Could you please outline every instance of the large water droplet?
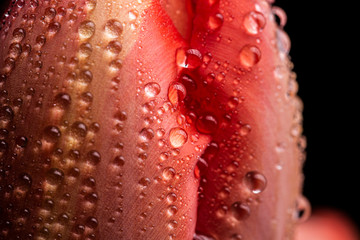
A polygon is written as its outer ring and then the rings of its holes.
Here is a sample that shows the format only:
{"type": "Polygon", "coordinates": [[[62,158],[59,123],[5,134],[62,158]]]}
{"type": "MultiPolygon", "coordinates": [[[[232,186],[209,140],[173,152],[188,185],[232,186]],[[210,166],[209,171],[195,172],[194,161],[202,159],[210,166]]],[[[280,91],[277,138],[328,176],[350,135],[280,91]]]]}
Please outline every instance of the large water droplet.
{"type": "Polygon", "coordinates": [[[71,131],[73,135],[79,138],[84,138],[87,134],[87,126],[83,123],[79,121],[77,121],[73,123],[71,127],[71,131]]]}
{"type": "Polygon", "coordinates": [[[26,32],[25,31],[24,29],[20,28],[16,28],[15,30],[14,28],[13,35],[13,41],[17,42],[21,42],[25,37],[26,32]]]}
{"type": "Polygon", "coordinates": [[[92,37],[95,31],[95,23],[89,20],[84,20],[86,21],[81,22],[78,30],[80,39],[84,40],[92,37]]]}
{"type": "Polygon", "coordinates": [[[118,41],[114,40],[115,41],[110,41],[106,48],[106,50],[107,50],[111,53],[115,55],[119,54],[121,52],[122,48],[122,44],[118,41]]]}
{"type": "Polygon", "coordinates": [[[266,187],[267,181],[264,175],[256,171],[250,171],[245,175],[244,180],[245,185],[249,188],[249,190],[253,192],[254,194],[258,194],[262,192],[266,187]]]}
{"type": "Polygon", "coordinates": [[[188,136],[185,130],[179,127],[175,127],[177,128],[173,128],[170,130],[169,137],[170,143],[172,147],[177,148],[182,147],[186,142],[188,138],[188,136]]]}
{"type": "Polygon", "coordinates": [[[147,83],[144,88],[145,94],[146,96],[150,98],[154,97],[160,93],[161,89],[159,84],[155,82],[149,82],[151,83],[147,83]]]}
{"type": "Polygon", "coordinates": [[[257,64],[260,61],[261,57],[261,53],[260,51],[256,46],[252,45],[246,45],[240,50],[239,57],[239,58],[241,65],[247,68],[250,68],[257,64]]]}
{"type": "Polygon", "coordinates": [[[114,19],[112,19],[108,21],[107,22],[105,25],[105,31],[107,35],[111,38],[116,38],[120,36],[123,30],[123,24],[118,21],[114,19]]]}
{"type": "Polygon", "coordinates": [[[92,45],[89,43],[82,43],[80,46],[79,51],[80,57],[87,58],[91,55],[92,51],[92,45]]]}
{"type": "Polygon", "coordinates": [[[263,29],[265,27],[266,21],[266,20],[263,14],[259,12],[252,11],[245,15],[243,22],[243,25],[248,34],[253,35],[259,34],[263,29]]]}
{"type": "Polygon", "coordinates": [[[101,156],[99,152],[95,150],[92,150],[88,152],[87,156],[86,161],[92,165],[97,165],[101,160],[101,156]]]}
{"type": "Polygon", "coordinates": [[[71,98],[69,94],[65,93],[60,93],[55,96],[55,102],[54,100],[55,105],[61,108],[65,109],[69,107],[71,103],[71,98]]]}

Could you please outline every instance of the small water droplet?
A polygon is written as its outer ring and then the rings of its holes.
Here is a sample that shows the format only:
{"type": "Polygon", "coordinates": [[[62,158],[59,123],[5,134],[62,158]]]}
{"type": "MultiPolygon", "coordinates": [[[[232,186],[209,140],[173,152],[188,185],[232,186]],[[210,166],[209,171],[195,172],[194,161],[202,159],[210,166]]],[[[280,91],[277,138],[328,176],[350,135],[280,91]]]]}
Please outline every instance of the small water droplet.
{"type": "Polygon", "coordinates": [[[240,136],[244,136],[243,137],[248,135],[251,131],[251,126],[247,124],[246,124],[242,126],[241,125],[240,132],[240,136]]]}
{"type": "Polygon", "coordinates": [[[208,22],[208,26],[210,30],[215,31],[221,28],[222,24],[223,26],[224,19],[223,15],[219,13],[216,13],[216,14],[209,17],[208,22]]]}
{"type": "Polygon", "coordinates": [[[49,142],[53,142],[57,141],[60,138],[61,134],[61,133],[58,127],[54,126],[47,126],[44,130],[44,139],[49,142]]]}
{"type": "Polygon", "coordinates": [[[166,167],[168,168],[164,168],[162,172],[163,179],[167,181],[168,181],[172,179],[175,177],[176,173],[175,169],[171,167],[166,167]]]}
{"type": "Polygon", "coordinates": [[[97,2],[97,0],[86,0],[86,6],[88,11],[90,12],[95,9],[97,2]]]}
{"type": "Polygon", "coordinates": [[[256,171],[250,171],[245,175],[244,180],[245,185],[247,186],[249,190],[253,192],[254,194],[258,194],[262,192],[266,187],[267,183],[267,181],[264,175],[256,171]]]}
{"type": "Polygon", "coordinates": [[[169,229],[172,230],[176,229],[178,225],[178,222],[175,220],[170,220],[167,226],[168,226],[169,229]]]}
{"type": "Polygon", "coordinates": [[[186,94],[186,89],[184,85],[180,83],[176,82],[174,82],[170,84],[168,91],[168,98],[171,103],[174,106],[176,106],[185,98],[186,94]]]}
{"type": "Polygon", "coordinates": [[[197,119],[196,124],[196,128],[200,133],[207,134],[212,134],[216,132],[218,128],[218,122],[216,118],[211,114],[203,114],[197,119]]]}
{"type": "Polygon", "coordinates": [[[92,165],[97,165],[101,160],[101,156],[99,152],[95,150],[92,150],[88,152],[87,156],[86,161],[92,165]]]}
{"type": "Polygon", "coordinates": [[[260,61],[261,57],[261,53],[260,51],[256,46],[252,45],[246,45],[240,50],[239,57],[239,58],[241,65],[247,68],[250,68],[257,64],[260,61]]]}
{"type": "Polygon", "coordinates": [[[252,11],[245,15],[243,22],[243,25],[248,34],[252,35],[256,35],[260,33],[264,28],[266,24],[266,20],[263,14],[259,12],[252,11]]]}
{"type": "Polygon", "coordinates": [[[196,90],[197,89],[197,85],[195,80],[188,75],[184,74],[186,75],[182,75],[180,79],[181,83],[185,86],[187,92],[192,92],[196,90]]]}
{"type": "Polygon", "coordinates": [[[71,98],[69,94],[65,93],[60,93],[56,95],[55,98],[54,102],[56,106],[61,107],[59,108],[65,109],[69,107],[71,103],[71,98]]]}
{"type": "Polygon", "coordinates": [[[199,50],[195,49],[191,49],[179,48],[176,51],[176,62],[178,66],[183,68],[194,69],[200,66],[202,62],[202,56],[199,50]]]}
{"type": "Polygon", "coordinates": [[[113,164],[119,167],[123,166],[125,164],[125,160],[123,156],[116,156],[113,161],[113,164]]]}
{"type": "Polygon", "coordinates": [[[187,142],[188,136],[185,130],[179,127],[175,127],[177,128],[173,128],[170,130],[169,137],[170,143],[172,147],[177,148],[181,147],[187,142]]]}
{"type": "Polygon", "coordinates": [[[18,43],[12,43],[9,47],[9,55],[10,57],[15,59],[19,57],[22,52],[22,48],[20,44],[18,43]]]}
{"type": "Polygon", "coordinates": [[[77,121],[73,123],[71,127],[71,131],[73,135],[79,138],[84,138],[86,136],[87,132],[87,126],[83,123],[79,121],[77,121]]]}
{"type": "Polygon", "coordinates": [[[138,13],[136,10],[133,10],[128,12],[129,20],[131,21],[135,21],[137,19],[138,13]]]}
{"type": "Polygon", "coordinates": [[[118,41],[114,40],[115,41],[110,41],[106,48],[106,50],[107,50],[111,53],[115,55],[117,55],[121,52],[122,48],[122,44],[118,41]]]}
{"type": "Polygon", "coordinates": [[[95,31],[95,23],[89,20],[84,20],[86,21],[81,22],[78,30],[80,39],[83,40],[88,39],[92,37],[95,31]]]}
{"type": "Polygon", "coordinates": [[[36,42],[37,47],[41,48],[41,47],[45,45],[46,41],[46,37],[43,35],[38,35],[36,38],[35,42],[36,42]]]}
{"type": "Polygon", "coordinates": [[[295,218],[297,222],[297,223],[301,223],[305,221],[310,217],[311,213],[311,206],[308,200],[305,196],[301,195],[302,196],[299,196],[296,202],[296,205],[295,218]]]}
{"type": "Polygon", "coordinates": [[[153,139],[154,135],[154,131],[152,129],[148,128],[143,128],[140,132],[139,137],[141,141],[146,142],[151,141],[149,140],[153,139]]]}
{"type": "Polygon", "coordinates": [[[250,207],[247,205],[243,203],[239,202],[234,202],[231,207],[231,211],[235,219],[239,220],[239,221],[247,219],[250,215],[250,207]]]}
{"type": "Polygon", "coordinates": [[[47,173],[47,177],[46,180],[52,185],[57,185],[61,184],[64,178],[64,172],[59,169],[55,168],[51,168],[47,173]]]}
{"type": "Polygon", "coordinates": [[[15,30],[14,28],[13,35],[13,41],[17,42],[21,42],[25,37],[26,32],[25,31],[24,29],[20,28],[16,28],[15,30]]]}
{"type": "Polygon", "coordinates": [[[16,143],[19,147],[24,148],[27,146],[28,140],[25,136],[18,136],[15,141],[16,143]]]}
{"type": "Polygon", "coordinates": [[[123,30],[123,24],[118,21],[114,19],[112,19],[108,21],[107,22],[105,25],[105,31],[107,35],[111,38],[118,38],[121,34],[123,30]]]}
{"type": "Polygon", "coordinates": [[[79,51],[80,57],[84,58],[88,58],[91,55],[92,51],[92,45],[89,43],[82,43],[79,48],[79,51]]]}
{"type": "Polygon", "coordinates": [[[239,103],[239,99],[236,97],[230,97],[228,101],[228,105],[230,109],[232,109],[236,108],[239,103]]]}
{"type": "Polygon", "coordinates": [[[154,97],[160,93],[161,89],[160,85],[158,83],[154,82],[149,82],[151,83],[147,83],[144,88],[145,94],[146,96],[150,98],[154,97]]]}
{"type": "Polygon", "coordinates": [[[145,178],[141,178],[139,181],[139,183],[142,187],[146,187],[150,185],[151,181],[149,178],[143,177],[145,178]]]}
{"type": "Polygon", "coordinates": [[[171,192],[167,195],[166,199],[169,204],[170,204],[174,203],[177,199],[177,195],[175,193],[171,192]]]}

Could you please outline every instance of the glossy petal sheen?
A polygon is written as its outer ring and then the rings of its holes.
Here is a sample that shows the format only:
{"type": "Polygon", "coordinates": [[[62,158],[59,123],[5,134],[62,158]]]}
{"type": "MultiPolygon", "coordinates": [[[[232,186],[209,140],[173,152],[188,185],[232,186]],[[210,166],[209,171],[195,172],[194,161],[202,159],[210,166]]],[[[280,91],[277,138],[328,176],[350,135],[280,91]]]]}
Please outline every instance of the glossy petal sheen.
{"type": "Polygon", "coordinates": [[[291,239],[299,205],[304,142],[301,132],[301,102],[296,98],[297,85],[287,56],[289,44],[287,36],[277,25],[270,4],[263,0],[226,1],[212,0],[182,1],[164,0],[80,1],[32,0],[13,3],[2,21],[0,55],[0,239],[217,239],[291,239]]]}

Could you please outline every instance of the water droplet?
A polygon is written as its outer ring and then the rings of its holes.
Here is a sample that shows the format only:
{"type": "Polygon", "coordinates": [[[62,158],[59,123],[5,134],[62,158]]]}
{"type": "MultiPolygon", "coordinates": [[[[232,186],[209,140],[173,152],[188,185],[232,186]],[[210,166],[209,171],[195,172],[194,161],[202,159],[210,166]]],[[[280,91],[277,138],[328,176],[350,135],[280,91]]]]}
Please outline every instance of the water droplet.
{"type": "Polygon", "coordinates": [[[249,68],[250,68],[257,64],[260,61],[261,57],[261,53],[259,49],[256,46],[252,45],[246,45],[240,50],[239,57],[240,62],[244,67],[249,68]]]}
{"type": "Polygon", "coordinates": [[[19,147],[24,148],[27,146],[28,140],[25,136],[18,136],[15,141],[16,143],[19,147]]]}
{"type": "Polygon", "coordinates": [[[169,100],[173,106],[177,106],[185,97],[186,95],[186,89],[184,85],[180,83],[176,82],[174,82],[170,84],[168,91],[168,96],[169,100]]]}
{"type": "Polygon", "coordinates": [[[166,198],[167,202],[170,204],[174,203],[177,199],[177,195],[174,193],[172,192],[168,194],[166,198]]]}
{"type": "Polygon", "coordinates": [[[234,233],[236,234],[231,235],[231,240],[243,240],[242,236],[240,234],[234,233]]]}
{"type": "Polygon", "coordinates": [[[243,125],[242,125],[240,129],[240,136],[241,136],[243,137],[248,135],[251,131],[251,126],[247,124],[243,125]]]}
{"type": "Polygon", "coordinates": [[[250,215],[250,207],[247,205],[243,203],[239,202],[234,202],[231,207],[231,211],[233,215],[236,219],[240,221],[243,220],[247,219],[250,215]]]}
{"type": "Polygon", "coordinates": [[[194,69],[198,67],[202,64],[202,56],[199,50],[195,49],[191,49],[179,48],[176,51],[176,62],[178,66],[183,68],[194,69]]]}
{"type": "Polygon", "coordinates": [[[127,119],[127,113],[124,111],[118,111],[114,116],[117,120],[122,121],[126,121],[127,119]]]}
{"type": "Polygon", "coordinates": [[[266,20],[263,14],[259,12],[252,11],[245,15],[243,22],[243,25],[248,34],[252,35],[256,35],[260,33],[264,28],[266,24],[266,20]]]}
{"type": "Polygon", "coordinates": [[[46,180],[52,185],[57,185],[61,184],[64,178],[64,172],[59,169],[55,168],[51,168],[47,173],[47,177],[46,180]]]}
{"type": "Polygon", "coordinates": [[[142,187],[146,187],[150,185],[151,181],[149,178],[143,177],[145,178],[141,178],[139,181],[139,183],[142,187]]]}
{"type": "Polygon", "coordinates": [[[163,179],[167,181],[168,181],[172,179],[175,177],[176,173],[175,169],[171,167],[166,167],[168,168],[164,168],[162,172],[163,179]]]}
{"type": "Polygon", "coordinates": [[[108,21],[107,22],[105,25],[105,31],[107,35],[111,38],[118,38],[121,34],[123,30],[123,24],[118,21],[114,19],[112,19],[108,21]]]}
{"type": "Polygon", "coordinates": [[[244,180],[245,185],[249,188],[249,190],[253,192],[254,194],[258,194],[262,192],[266,187],[267,181],[264,175],[256,171],[250,171],[245,175],[244,180]]]}
{"type": "Polygon", "coordinates": [[[85,124],[79,121],[77,121],[73,123],[71,127],[71,131],[73,135],[79,138],[84,138],[86,136],[87,132],[87,128],[85,124]]]}
{"type": "Polygon", "coordinates": [[[239,99],[236,97],[230,97],[228,101],[228,105],[230,109],[232,109],[236,108],[239,103],[239,99]]]}
{"type": "Polygon", "coordinates": [[[189,76],[187,75],[182,75],[180,79],[181,83],[185,86],[187,92],[192,92],[196,90],[197,88],[197,86],[196,81],[189,76]]]}
{"type": "Polygon", "coordinates": [[[15,30],[14,28],[13,35],[13,41],[17,42],[21,42],[25,37],[26,32],[25,31],[24,29],[20,28],[16,28],[15,30]]]}
{"type": "Polygon", "coordinates": [[[219,13],[216,14],[211,16],[210,16],[208,20],[208,26],[210,30],[214,31],[220,29],[223,24],[224,20],[223,15],[219,13]]]}
{"type": "Polygon", "coordinates": [[[174,220],[170,220],[167,226],[168,226],[169,229],[172,230],[176,228],[177,228],[178,224],[178,222],[174,220]]]}
{"type": "Polygon", "coordinates": [[[86,6],[88,11],[90,12],[95,9],[97,2],[97,0],[86,0],[86,6]]]}
{"type": "Polygon", "coordinates": [[[92,150],[88,152],[87,156],[86,161],[92,165],[97,165],[101,160],[101,156],[99,152],[95,150],[92,150]]]}
{"type": "Polygon", "coordinates": [[[188,136],[185,130],[179,127],[175,127],[177,128],[173,128],[170,130],[169,137],[170,143],[172,147],[177,148],[181,147],[187,142],[188,136]]]}
{"type": "Polygon", "coordinates": [[[108,51],[115,55],[117,55],[121,52],[122,48],[122,44],[118,41],[114,40],[115,41],[110,41],[106,48],[108,51]]]}
{"type": "Polygon", "coordinates": [[[61,134],[61,133],[58,127],[54,126],[47,126],[44,130],[44,139],[49,142],[53,142],[57,141],[60,138],[61,134]]]}
{"type": "Polygon", "coordinates": [[[282,29],[286,24],[287,20],[287,16],[285,12],[282,8],[275,6],[273,6],[272,9],[273,14],[279,18],[279,25],[282,29]]]}
{"type": "Polygon", "coordinates": [[[88,58],[91,55],[92,51],[92,45],[89,43],[82,43],[79,48],[79,51],[80,57],[84,58],[88,58]]]}
{"type": "Polygon", "coordinates": [[[113,164],[119,167],[123,166],[125,164],[125,160],[123,156],[116,156],[113,161],[113,164]]]}
{"type": "Polygon", "coordinates": [[[296,205],[295,218],[297,221],[297,223],[301,223],[305,221],[310,217],[311,213],[311,206],[307,198],[302,195],[300,196],[299,196],[296,202],[296,205]]]}
{"type": "Polygon", "coordinates": [[[9,47],[9,55],[10,57],[15,59],[19,57],[22,52],[22,48],[20,44],[18,43],[12,43],[9,47]]]}
{"type": "Polygon", "coordinates": [[[151,141],[149,140],[153,139],[154,135],[154,131],[152,129],[148,128],[143,128],[140,132],[139,137],[141,141],[146,142],[151,141]]]}
{"type": "Polygon", "coordinates": [[[154,82],[151,82],[146,84],[144,89],[146,96],[150,98],[154,97],[160,93],[161,89],[160,85],[158,83],[154,82]]]}
{"type": "Polygon", "coordinates": [[[137,19],[138,13],[136,10],[133,10],[128,12],[129,20],[131,21],[135,21],[137,19]]]}
{"type": "Polygon", "coordinates": [[[36,38],[35,42],[36,42],[37,47],[41,48],[41,47],[45,45],[46,41],[46,37],[43,35],[38,35],[36,38]]]}
{"type": "Polygon", "coordinates": [[[109,65],[110,69],[113,71],[119,71],[122,67],[122,60],[118,59],[114,59],[116,60],[111,61],[109,65]]]}
{"type": "Polygon", "coordinates": [[[19,175],[19,177],[20,183],[19,183],[22,188],[28,189],[30,188],[32,184],[32,180],[31,176],[27,173],[23,173],[19,175]]]}
{"type": "Polygon", "coordinates": [[[65,109],[69,107],[71,103],[71,98],[69,94],[65,93],[60,93],[55,96],[55,100],[54,101],[55,105],[61,108],[65,109]]]}
{"type": "Polygon", "coordinates": [[[91,38],[93,35],[95,31],[95,26],[94,22],[93,22],[89,20],[84,20],[86,21],[81,22],[78,30],[80,39],[82,40],[91,38]]]}
{"type": "Polygon", "coordinates": [[[216,118],[211,114],[203,114],[197,119],[196,124],[196,128],[200,133],[207,134],[212,134],[216,132],[218,128],[218,122],[216,118]]]}
{"type": "Polygon", "coordinates": [[[91,71],[89,70],[84,70],[82,71],[81,71],[79,75],[78,80],[85,83],[90,83],[92,81],[93,77],[93,75],[91,71]]]}

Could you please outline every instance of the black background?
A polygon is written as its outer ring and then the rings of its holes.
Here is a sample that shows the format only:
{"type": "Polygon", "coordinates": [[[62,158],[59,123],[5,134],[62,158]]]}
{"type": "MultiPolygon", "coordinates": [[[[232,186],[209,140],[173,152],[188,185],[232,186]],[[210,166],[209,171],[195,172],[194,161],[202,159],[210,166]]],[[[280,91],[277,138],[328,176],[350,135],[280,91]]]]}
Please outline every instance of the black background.
{"type": "MultiPolygon", "coordinates": [[[[295,65],[294,70],[297,74],[300,87],[299,94],[304,103],[304,132],[308,140],[307,155],[307,160],[304,167],[305,177],[304,194],[311,202],[313,209],[325,208],[334,208],[340,210],[349,216],[360,226],[360,199],[358,191],[360,183],[359,179],[360,173],[357,163],[359,162],[359,136],[356,113],[358,111],[357,86],[359,79],[357,72],[355,46],[356,48],[356,28],[350,14],[351,5],[345,1],[332,4],[328,1],[316,0],[311,1],[299,0],[276,0],[275,5],[283,8],[289,17],[285,29],[288,33],[292,42],[292,48],[290,54],[295,65]]],[[[0,0],[0,6],[3,10],[7,4],[8,0],[0,0]]]]}

